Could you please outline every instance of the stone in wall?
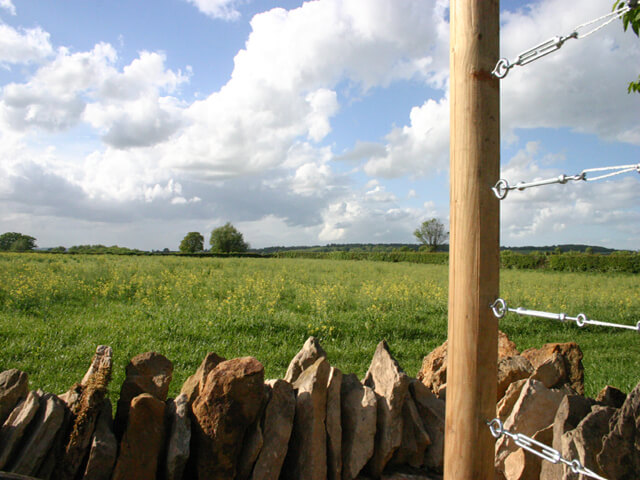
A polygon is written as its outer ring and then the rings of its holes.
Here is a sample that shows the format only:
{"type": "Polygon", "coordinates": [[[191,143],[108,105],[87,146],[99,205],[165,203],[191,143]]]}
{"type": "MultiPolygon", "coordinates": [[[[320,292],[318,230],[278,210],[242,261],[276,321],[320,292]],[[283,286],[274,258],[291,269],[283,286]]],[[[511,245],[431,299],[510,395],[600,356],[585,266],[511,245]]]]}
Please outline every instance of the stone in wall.
{"type": "Polygon", "coordinates": [[[300,374],[307,368],[316,362],[319,358],[324,357],[326,358],[326,353],[316,338],[312,336],[307,339],[302,348],[294,357],[291,361],[287,369],[284,380],[292,384],[296,381],[300,374]]]}
{"type": "Polygon", "coordinates": [[[158,460],[162,449],[164,438],[164,420],[165,402],[148,393],[143,393],[133,398],[128,414],[128,422],[120,444],[119,452],[113,475],[113,480],[155,479],[157,472],[158,460]]]}
{"type": "Polygon", "coordinates": [[[90,366],[80,383],[81,385],[85,386],[92,382],[92,378],[99,372],[99,374],[110,378],[112,369],[112,358],[113,352],[111,347],[104,345],[98,345],[90,366]]]}
{"type": "Polygon", "coordinates": [[[112,348],[105,346],[99,346],[96,351],[91,364],[80,384],[70,390],[78,394],[71,403],[72,424],[69,437],[64,449],[63,457],[57,468],[56,477],[61,480],[74,480],[82,467],[89,450],[97,419],[104,401],[111,375],[112,367],[112,348]]]}
{"type": "Polygon", "coordinates": [[[10,471],[18,474],[30,476],[35,476],[38,472],[49,451],[53,447],[53,442],[59,430],[62,426],[65,414],[65,404],[56,396],[52,394],[43,394],[40,399],[39,404],[39,409],[35,417],[29,426],[29,435],[22,439],[22,445],[19,452],[11,463],[10,471]]]}
{"type": "Polygon", "coordinates": [[[505,393],[498,403],[497,406],[497,417],[503,422],[507,419],[516,403],[524,386],[527,382],[527,379],[522,379],[514,382],[509,385],[505,393]]]}
{"type": "Polygon", "coordinates": [[[426,447],[423,464],[431,471],[439,472],[443,472],[444,452],[445,412],[445,402],[441,399],[437,398],[429,389],[416,379],[412,379],[410,385],[409,391],[416,405],[425,430],[429,436],[431,444],[426,447]]]}
{"type": "Polygon", "coordinates": [[[173,372],[173,363],[164,356],[155,352],[147,352],[134,356],[125,368],[126,376],[121,388],[114,423],[114,430],[116,437],[120,439],[127,425],[129,408],[133,398],[144,393],[148,393],[162,402],[166,401],[169,387],[173,372]]]}
{"type": "Polygon", "coordinates": [[[539,364],[530,378],[540,381],[548,388],[560,387],[566,383],[570,384],[563,356],[557,352],[553,352],[550,358],[539,364]]]}
{"type": "Polygon", "coordinates": [[[606,477],[612,479],[635,479],[640,478],[640,383],[628,395],[621,408],[616,411],[610,419],[608,432],[604,436],[602,449],[597,456],[597,460],[606,477]]]}
{"type": "MultiPolygon", "coordinates": [[[[504,422],[504,429],[530,436],[552,424],[558,408],[566,393],[546,388],[542,383],[536,380],[528,379],[524,385],[519,397],[510,414],[504,422]]],[[[507,456],[518,447],[507,436],[503,436],[496,441],[496,456],[495,463],[498,470],[504,471],[504,462],[507,456]]]]}
{"type": "Polygon", "coordinates": [[[105,399],[101,406],[92,438],[90,447],[89,454],[83,476],[83,480],[110,480],[116,460],[118,447],[116,439],[113,432],[112,409],[112,405],[109,399],[105,399]]]}
{"type": "Polygon", "coordinates": [[[189,404],[190,406],[199,394],[202,385],[209,373],[211,371],[221,362],[225,361],[225,358],[218,356],[215,352],[210,352],[209,351],[194,374],[187,378],[182,387],[180,393],[186,395],[189,404]]]}
{"type": "Polygon", "coordinates": [[[402,440],[400,446],[395,452],[390,462],[391,465],[408,465],[415,468],[421,467],[424,463],[425,452],[428,446],[432,443],[430,438],[424,427],[416,405],[411,395],[407,394],[402,410],[402,440]]]}
{"type": "Polygon", "coordinates": [[[508,388],[513,382],[530,377],[534,370],[530,362],[525,358],[519,355],[501,358],[498,363],[497,401],[499,401],[505,394],[508,388]]]}
{"type": "MultiPolygon", "coordinates": [[[[505,461],[504,474],[506,480],[539,480],[541,468],[543,462],[541,458],[521,448],[519,448],[507,456],[505,461]]],[[[546,445],[551,445],[553,434],[553,427],[550,426],[532,435],[533,440],[537,441],[546,445]]]]}
{"type": "Polygon", "coordinates": [[[28,395],[28,375],[20,370],[14,369],[10,369],[0,373],[0,425],[2,425],[16,405],[28,395]]]}
{"type": "MultiPolygon", "coordinates": [[[[604,474],[597,462],[596,455],[601,450],[603,437],[608,431],[609,420],[615,412],[615,408],[595,405],[587,416],[579,422],[576,428],[564,434],[561,439],[561,447],[560,452],[564,458],[573,461],[577,460],[584,467],[601,476],[604,474]]],[[[578,480],[582,475],[573,473],[570,467],[563,465],[563,474],[562,479],[571,480],[578,480]]]]}
{"type": "MultiPolygon", "coordinates": [[[[446,382],[447,360],[447,341],[424,357],[422,366],[417,376],[418,379],[434,393],[440,397],[444,396],[446,382]]],[[[520,355],[515,345],[503,332],[499,331],[498,342],[498,360],[505,358],[520,355]]]]}
{"type": "Polygon", "coordinates": [[[327,476],[328,480],[340,480],[342,469],[342,437],[341,414],[341,388],[343,377],[342,371],[334,367],[331,367],[328,381],[327,392],[327,409],[326,418],[327,442],[327,461],[328,467],[327,476]]]}
{"type": "Polygon", "coordinates": [[[600,391],[596,397],[596,402],[602,405],[607,406],[614,408],[621,408],[625,401],[627,396],[624,392],[612,386],[607,385],[600,391]]]}
{"type": "Polygon", "coordinates": [[[266,385],[270,390],[269,399],[265,409],[261,424],[263,435],[263,445],[255,463],[252,474],[252,480],[267,480],[279,478],[285,458],[292,431],[295,412],[296,399],[293,387],[288,382],[279,379],[266,381],[266,385]]]}
{"type": "Polygon", "coordinates": [[[228,360],[220,363],[208,374],[199,395],[192,405],[196,446],[195,456],[198,479],[213,478],[220,480],[233,480],[237,472],[237,462],[242,447],[241,443],[249,426],[255,422],[265,402],[264,383],[264,370],[262,364],[252,356],[228,360]]]}
{"type": "MultiPolygon", "coordinates": [[[[560,403],[553,421],[553,433],[550,445],[554,449],[558,451],[562,451],[562,438],[565,433],[576,428],[579,423],[591,412],[591,408],[593,404],[592,400],[579,395],[566,395],[560,403]]],[[[563,474],[563,468],[561,464],[554,464],[550,462],[544,462],[541,466],[540,480],[555,480],[561,478],[563,474]]]]}
{"type": "Polygon", "coordinates": [[[342,480],[352,480],[356,478],[373,454],[376,428],[377,408],[377,401],[374,391],[360,382],[355,374],[343,375],[341,395],[341,411],[343,436],[342,441],[342,455],[343,459],[342,480]]]}
{"type": "Polygon", "coordinates": [[[401,444],[403,423],[402,418],[402,412],[409,386],[409,379],[391,354],[385,340],[378,344],[370,366],[365,376],[363,383],[375,391],[377,402],[377,421],[374,452],[367,465],[368,472],[374,478],[379,478],[387,464],[401,444]]]}
{"type": "Polygon", "coordinates": [[[562,356],[564,362],[569,384],[578,394],[584,395],[584,369],[582,363],[583,354],[579,346],[574,342],[567,343],[551,343],[543,345],[540,349],[531,348],[524,351],[520,354],[530,361],[534,368],[537,368],[551,358],[556,353],[562,356]]]}
{"type": "Polygon", "coordinates": [[[164,480],[182,480],[190,453],[191,433],[191,422],[189,400],[187,395],[182,393],[175,399],[168,399],[166,403],[165,414],[165,428],[166,434],[165,445],[165,449],[161,466],[160,477],[164,480]]]}
{"type": "Polygon", "coordinates": [[[18,452],[17,451],[19,444],[25,431],[35,417],[40,405],[41,392],[35,391],[31,391],[24,400],[17,405],[10,414],[0,430],[0,470],[7,470],[8,464],[18,452]]]}
{"type": "Polygon", "coordinates": [[[283,475],[288,479],[313,480],[325,480],[327,476],[327,439],[325,422],[327,410],[327,389],[330,372],[330,366],[325,357],[320,357],[315,363],[303,370],[293,385],[296,395],[296,405],[293,429],[285,462],[283,475]]]}

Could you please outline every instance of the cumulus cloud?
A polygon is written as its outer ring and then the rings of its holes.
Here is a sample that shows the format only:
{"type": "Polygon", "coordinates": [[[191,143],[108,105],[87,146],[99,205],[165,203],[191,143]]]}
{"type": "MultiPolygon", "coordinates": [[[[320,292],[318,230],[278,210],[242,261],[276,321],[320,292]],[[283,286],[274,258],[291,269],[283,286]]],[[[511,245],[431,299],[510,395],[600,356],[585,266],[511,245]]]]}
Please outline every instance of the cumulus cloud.
{"type": "Polygon", "coordinates": [[[39,68],[27,83],[10,83],[3,88],[0,104],[0,112],[12,129],[23,130],[36,127],[52,132],[59,132],[70,128],[85,120],[102,132],[105,144],[118,148],[152,145],[168,139],[182,123],[182,106],[176,98],[168,95],[164,96],[160,92],[173,93],[181,83],[188,81],[188,73],[175,72],[164,67],[165,58],[163,54],[144,51],[120,72],[116,70],[117,52],[109,43],[98,43],[91,51],[71,53],[65,48],[60,48],[55,59],[39,68]]]}
{"type": "MultiPolygon", "coordinates": [[[[568,40],[560,50],[523,67],[515,67],[501,83],[503,122],[508,134],[514,129],[543,127],[547,128],[568,127],[577,132],[595,134],[604,139],[622,141],[640,145],[640,95],[625,95],[628,82],[638,77],[637,66],[640,62],[637,36],[623,30],[620,21],[616,21],[593,35],[579,40],[568,40]]],[[[586,0],[580,4],[580,10],[567,9],[567,3],[560,0],[545,0],[522,9],[503,13],[501,32],[502,55],[509,59],[543,41],[557,35],[567,35],[579,24],[599,17],[609,12],[610,6],[598,0],[586,0]]]]}
{"type": "MultiPolygon", "coordinates": [[[[640,231],[640,211],[637,207],[640,201],[640,191],[637,177],[630,174],[609,180],[601,180],[593,183],[571,182],[564,185],[552,185],[510,192],[501,205],[502,241],[504,245],[575,243],[589,243],[599,241],[603,244],[609,244],[611,238],[636,238],[640,231]]],[[[563,172],[558,167],[564,163],[562,155],[541,155],[539,143],[530,143],[505,164],[500,175],[511,184],[554,178],[563,173],[572,174],[579,172],[563,172]]],[[[637,248],[632,240],[623,243],[617,240],[617,248],[637,248]]]]}
{"type": "Polygon", "coordinates": [[[364,167],[365,172],[372,176],[397,177],[406,175],[417,176],[426,176],[446,169],[448,165],[449,145],[449,99],[445,97],[439,101],[428,100],[420,107],[413,107],[410,113],[410,122],[408,126],[394,128],[386,137],[387,142],[384,147],[384,153],[371,156],[366,163],[364,167]]]}
{"type": "Polygon", "coordinates": [[[238,6],[244,2],[240,0],[186,0],[197,8],[203,13],[212,18],[230,21],[231,20],[236,20],[240,17],[240,13],[237,9],[238,6]]]}
{"type": "Polygon", "coordinates": [[[419,208],[403,206],[395,195],[387,190],[385,186],[376,181],[372,181],[367,184],[362,191],[356,191],[345,195],[329,203],[322,213],[322,222],[321,229],[318,234],[318,239],[325,242],[338,242],[343,241],[368,243],[373,242],[412,242],[412,232],[421,221],[430,216],[439,216],[433,204],[429,201],[419,208]]]}
{"type": "Polygon", "coordinates": [[[0,65],[28,63],[39,63],[52,56],[54,52],[50,40],[50,35],[39,27],[28,29],[23,29],[17,30],[6,24],[0,24],[0,65]]]}
{"type": "Polygon", "coordinates": [[[326,0],[321,2],[308,2],[293,10],[276,9],[256,15],[251,21],[252,31],[243,50],[236,55],[231,79],[224,87],[204,100],[193,103],[185,113],[190,123],[167,148],[163,161],[165,165],[190,171],[209,178],[226,178],[265,171],[287,162],[289,149],[302,139],[315,143],[321,142],[331,132],[331,119],[339,110],[336,86],[345,80],[365,92],[373,86],[386,85],[396,79],[419,78],[435,84],[441,82],[446,48],[441,39],[446,38],[443,2],[418,3],[408,0],[326,0]]]}

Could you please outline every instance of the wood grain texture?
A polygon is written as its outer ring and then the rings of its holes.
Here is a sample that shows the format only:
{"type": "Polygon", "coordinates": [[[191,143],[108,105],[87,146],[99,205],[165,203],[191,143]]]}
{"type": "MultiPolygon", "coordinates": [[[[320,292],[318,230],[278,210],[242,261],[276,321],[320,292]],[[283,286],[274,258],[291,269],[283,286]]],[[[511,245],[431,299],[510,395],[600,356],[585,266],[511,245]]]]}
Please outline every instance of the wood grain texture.
{"type": "Polygon", "coordinates": [[[485,422],[495,417],[497,376],[497,321],[488,307],[499,295],[499,201],[493,194],[491,188],[499,178],[500,162],[500,112],[499,81],[490,74],[499,56],[499,0],[452,0],[451,7],[450,95],[451,99],[450,168],[450,257],[448,338],[449,342],[445,444],[445,479],[494,479],[494,440],[485,422]]]}

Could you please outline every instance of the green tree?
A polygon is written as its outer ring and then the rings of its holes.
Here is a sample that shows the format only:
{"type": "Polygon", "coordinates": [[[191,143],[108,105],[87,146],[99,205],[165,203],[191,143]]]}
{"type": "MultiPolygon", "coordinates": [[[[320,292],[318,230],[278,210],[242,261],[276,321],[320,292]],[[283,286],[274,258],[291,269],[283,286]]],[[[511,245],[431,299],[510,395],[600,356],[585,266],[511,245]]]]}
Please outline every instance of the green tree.
{"type": "Polygon", "coordinates": [[[36,240],[34,237],[15,232],[8,232],[0,235],[0,251],[28,251],[33,250],[36,246],[36,240]]]}
{"type": "MultiPolygon", "coordinates": [[[[634,8],[622,16],[623,26],[624,31],[626,31],[630,25],[632,30],[639,38],[640,36],[640,7],[636,1],[634,8]]],[[[628,93],[636,92],[640,93],[640,74],[638,80],[630,82],[628,88],[628,93]]],[[[614,11],[622,8],[629,2],[621,0],[616,0],[613,6],[614,11]]]]}
{"type": "Polygon", "coordinates": [[[189,253],[200,252],[204,250],[204,236],[199,232],[188,232],[184,237],[180,243],[180,251],[183,253],[189,253]]]}
{"type": "Polygon", "coordinates": [[[423,222],[419,228],[414,231],[414,236],[424,245],[426,245],[429,251],[436,251],[438,246],[444,244],[448,238],[448,234],[443,223],[438,218],[433,218],[423,222]]]}
{"type": "Polygon", "coordinates": [[[219,253],[246,252],[249,247],[248,243],[244,242],[243,236],[231,223],[227,222],[225,225],[214,229],[211,234],[210,243],[212,252],[219,253]]]}

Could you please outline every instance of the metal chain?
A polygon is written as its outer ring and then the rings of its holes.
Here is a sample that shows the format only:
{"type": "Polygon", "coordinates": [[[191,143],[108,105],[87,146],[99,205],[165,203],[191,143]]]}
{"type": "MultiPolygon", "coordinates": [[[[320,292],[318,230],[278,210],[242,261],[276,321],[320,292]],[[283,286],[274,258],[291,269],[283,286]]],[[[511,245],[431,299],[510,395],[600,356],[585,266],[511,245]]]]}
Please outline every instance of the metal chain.
{"type": "Polygon", "coordinates": [[[510,190],[524,190],[528,188],[553,184],[565,184],[570,181],[594,181],[634,171],[640,172],[640,163],[633,165],[625,165],[586,169],[576,175],[570,176],[563,174],[553,178],[530,182],[521,182],[515,185],[510,185],[506,179],[500,179],[492,189],[496,196],[501,200],[505,198],[510,190]],[[613,171],[613,172],[593,177],[588,176],[592,172],[603,172],[606,171],[613,171]]]}
{"type": "Polygon", "coordinates": [[[507,312],[515,313],[522,316],[530,316],[547,319],[556,320],[563,322],[568,321],[574,321],[580,327],[587,325],[592,325],[633,330],[640,333],[640,321],[635,325],[618,324],[589,319],[585,314],[581,313],[574,317],[569,316],[564,313],[552,313],[526,309],[521,307],[517,308],[509,308],[506,303],[502,298],[497,298],[490,306],[496,318],[500,319],[504,317],[507,312]]]}
{"type": "Polygon", "coordinates": [[[500,58],[491,74],[500,79],[505,78],[510,69],[517,65],[522,66],[539,59],[561,48],[567,40],[574,39],[582,39],[594,33],[624,15],[636,6],[637,1],[630,0],[624,7],[595,19],[575,27],[572,32],[565,36],[555,36],[550,39],[535,46],[519,54],[514,61],[510,61],[506,58],[500,58]],[[579,30],[598,22],[602,22],[600,25],[583,34],[579,34],[579,30]]]}
{"type": "Polygon", "coordinates": [[[492,435],[498,440],[503,435],[514,441],[516,445],[533,454],[541,458],[554,464],[560,463],[570,467],[573,473],[587,476],[599,480],[607,480],[607,479],[584,467],[578,459],[570,461],[563,458],[560,452],[532,438],[520,433],[515,434],[505,429],[502,422],[497,417],[492,420],[486,422],[490,429],[492,435]]]}

